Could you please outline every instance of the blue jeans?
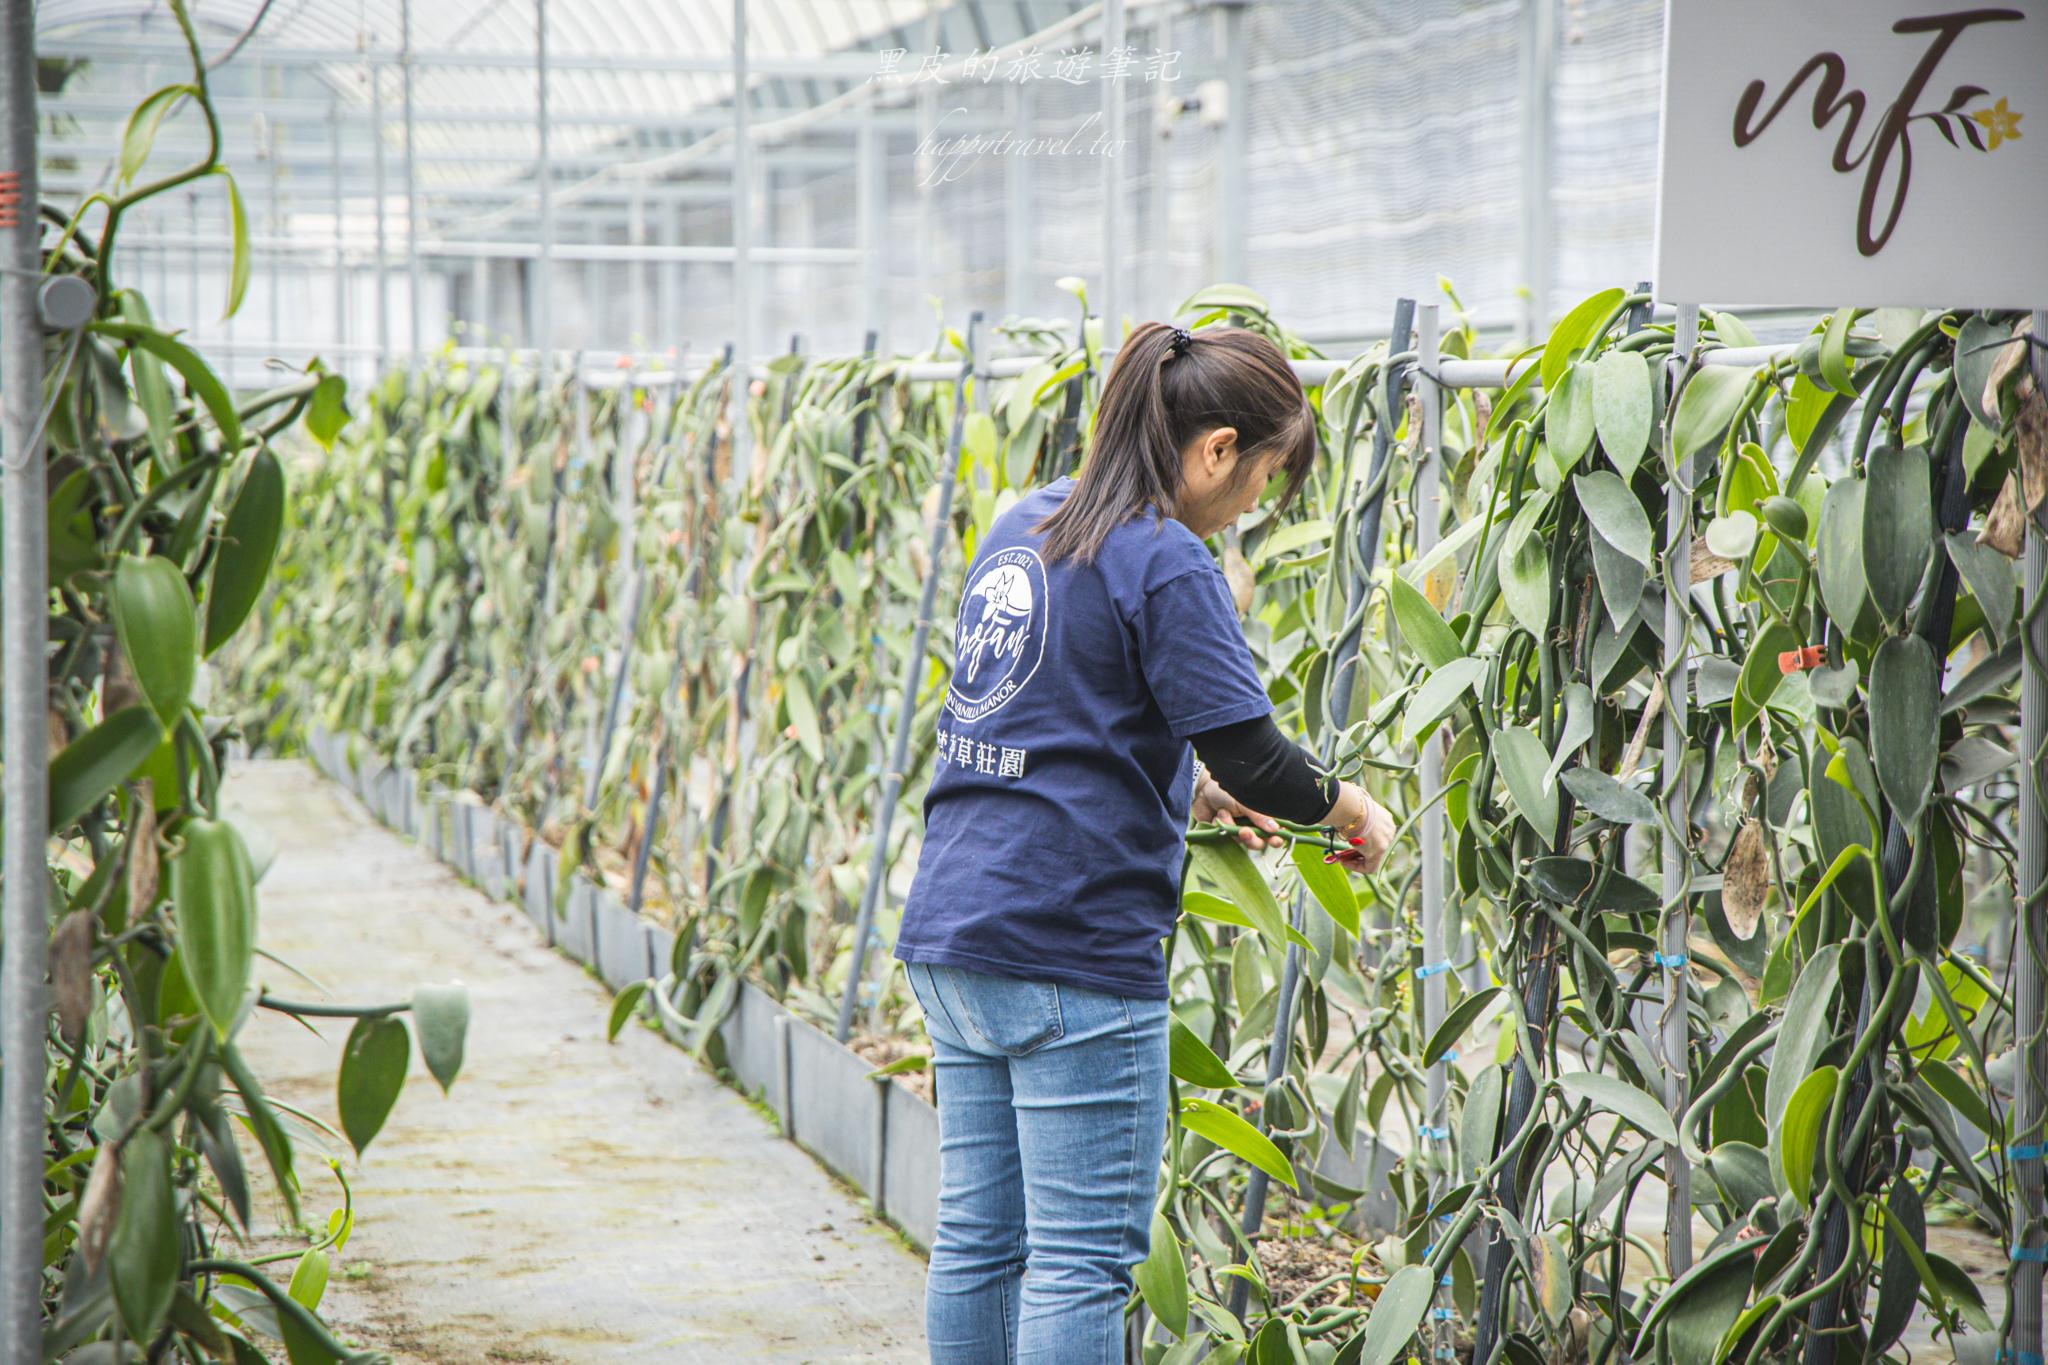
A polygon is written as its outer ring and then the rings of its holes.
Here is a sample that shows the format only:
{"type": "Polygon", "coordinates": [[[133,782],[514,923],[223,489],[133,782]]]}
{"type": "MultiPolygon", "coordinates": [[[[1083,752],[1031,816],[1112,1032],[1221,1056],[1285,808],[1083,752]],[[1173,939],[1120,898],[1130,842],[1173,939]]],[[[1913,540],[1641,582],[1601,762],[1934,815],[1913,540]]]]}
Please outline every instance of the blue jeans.
{"type": "Polygon", "coordinates": [[[927,1286],[926,1327],[933,1365],[1119,1365],[1123,1360],[1123,1310],[1132,1289],[1132,1269],[1145,1258],[1166,1130],[1168,1094],[1167,1003],[912,962],[906,971],[932,1039],[941,1135],[940,1206],[927,1286]]]}

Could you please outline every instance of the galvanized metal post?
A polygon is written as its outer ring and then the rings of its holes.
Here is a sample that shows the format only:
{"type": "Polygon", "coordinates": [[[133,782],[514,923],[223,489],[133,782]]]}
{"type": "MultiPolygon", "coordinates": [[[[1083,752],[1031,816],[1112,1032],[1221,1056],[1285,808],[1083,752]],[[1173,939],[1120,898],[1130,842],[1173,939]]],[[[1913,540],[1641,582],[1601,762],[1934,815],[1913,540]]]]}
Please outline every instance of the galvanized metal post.
{"type": "Polygon", "coordinates": [[[883,233],[880,218],[884,198],[883,167],[880,152],[880,139],[871,102],[863,106],[856,128],[855,167],[856,188],[855,227],[859,258],[860,317],[864,325],[873,329],[882,326],[886,311],[884,288],[886,270],[882,247],[883,233]]]}
{"type": "MultiPolygon", "coordinates": [[[[1117,160],[1124,141],[1126,108],[1125,79],[1121,75],[1101,81],[1105,147],[1100,162],[1101,221],[1103,260],[1099,310],[1102,321],[1101,347],[1106,353],[1117,350],[1122,336],[1122,276],[1124,253],[1124,163],[1117,160]]],[[[1127,45],[1124,0],[1104,0],[1104,59],[1119,58],[1127,45]]]]}
{"type": "MultiPolygon", "coordinates": [[[[330,176],[332,215],[335,327],[334,334],[337,344],[344,346],[348,343],[348,318],[347,277],[343,220],[344,201],[342,191],[342,124],[338,99],[330,106],[330,176]]],[[[346,369],[346,363],[339,355],[336,363],[346,369]]]]}
{"type": "MultiPolygon", "coordinates": [[[[2019,809],[2019,904],[2012,957],[2016,975],[2015,1030],[2019,1085],[2013,1123],[2012,1168],[2017,1202],[2013,1222],[2013,1246],[2030,1250],[2028,1258],[2011,1261],[2010,1290],[2012,1297],[2010,1339],[2001,1359],[2040,1360],[2043,1349],[2043,1263],[2038,1257],[2044,1229],[2044,1163],[2039,1154],[2048,1138],[2048,1026],[2044,1026],[2044,992],[2048,992],[2048,844],[2048,755],[2048,603],[2048,549],[2039,515],[2029,515],[2026,531],[2023,591],[2024,638],[2021,693],[2022,769],[2019,809]],[[2016,1155],[2021,1146],[2032,1148],[2031,1158],[2016,1155]]],[[[2048,392],[2048,359],[2038,347],[2032,350],[2031,367],[2035,384],[2048,392]]],[[[2033,336],[2048,337],[2048,309],[2033,313],[2033,336]]]]}
{"type": "MultiPolygon", "coordinates": [[[[1687,955],[1691,916],[1689,894],[1676,896],[1688,877],[1690,805],[1685,759],[1689,683],[1687,673],[1692,538],[1689,470],[1673,468],[1667,485],[1664,611],[1662,769],[1664,820],[1661,848],[1661,894],[1665,902],[1659,960],[1664,982],[1664,1010],[1660,1030],[1666,1106],[1677,1122],[1689,1102],[1687,955]]],[[[1676,1278],[1692,1265],[1691,1167],[1681,1145],[1665,1147],[1666,1215],[1666,1258],[1670,1274],[1676,1278]]],[[[1674,381],[1684,373],[1698,346],[1699,306],[1683,303],[1678,310],[1670,372],[1674,381]]]]}
{"type": "MultiPolygon", "coordinates": [[[[279,191],[279,144],[276,118],[265,118],[267,177],[267,231],[273,239],[283,240],[287,235],[283,227],[279,191]]],[[[281,265],[283,253],[273,245],[267,253],[268,321],[268,351],[274,355],[278,351],[281,332],[281,265]]],[[[272,95],[278,94],[275,68],[265,67],[259,79],[272,95]]]]}
{"type": "MultiPolygon", "coordinates": [[[[1150,206],[1144,236],[1151,244],[1150,277],[1146,284],[1152,303],[1147,311],[1156,319],[1167,319],[1176,300],[1172,292],[1171,167],[1171,140],[1172,122],[1167,113],[1173,81],[1164,70],[1152,100],[1152,131],[1149,174],[1150,206]]],[[[1154,48],[1161,53],[1173,53],[1173,10],[1171,5],[1160,5],[1154,23],[1154,48]]]]}
{"type": "Polygon", "coordinates": [[[1247,284],[1246,209],[1249,187],[1249,87],[1245,46],[1246,0],[1227,0],[1218,6],[1218,57],[1223,65],[1227,104],[1222,132],[1216,220],[1216,275],[1222,281],[1247,284]]]}
{"type": "MultiPolygon", "coordinates": [[[[473,258],[471,265],[471,322],[475,332],[474,345],[487,346],[489,342],[489,328],[490,310],[489,306],[490,272],[488,259],[480,254],[473,258]]],[[[509,372],[505,377],[509,383],[509,372]]]]}
{"type": "Polygon", "coordinates": [[[752,234],[752,171],[747,26],[747,0],[732,0],[733,154],[731,210],[732,226],[732,283],[735,366],[732,391],[731,488],[745,488],[752,462],[750,422],[753,342],[752,337],[752,287],[750,257],[752,234]]]}
{"type": "Polygon", "coordinates": [[[553,342],[553,255],[555,228],[548,108],[549,91],[548,0],[535,0],[536,48],[536,112],[537,150],[535,177],[540,223],[539,255],[529,281],[530,295],[529,325],[543,376],[550,373],[553,342]]]}
{"type": "Polygon", "coordinates": [[[404,150],[403,170],[405,183],[407,259],[409,368],[419,364],[422,348],[421,298],[421,259],[417,196],[413,53],[411,45],[410,0],[400,0],[401,39],[400,60],[404,150]]]}
{"type": "MultiPolygon", "coordinates": [[[[1445,1015],[1448,968],[1444,919],[1444,821],[1442,803],[1433,800],[1442,785],[1443,730],[1423,741],[1418,754],[1418,797],[1425,809],[1419,826],[1422,956],[1422,1035],[1432,1037],[1445,1015]]],[[[1424,558],[1440,540],[1440,505],[1443,390],[1436,377],[1442,359],[1439,305],[1429,304],[1417,308],[1417,392],[1421,418],[1413,493],[1417,523],[1417,555],[1424,558]]],[[[1419,1141],[1435,1145],[1438,1156],[1448,1150],[1447,1074],[1442,1058],[1426,1058],[1426,1099],[1419,1141]]],[[[1437,1162],[1431,1161],[1429,1175],[1432,1194],[1438,1186],[1437,1162]]]]}
{"type": "Polygon", "coordinates": [[[971,315],[965,336],[966,349],[954,387],[954,402],[947,448],[939,473],[939,494],[912,640],[904,661],[901,696],[893,727],[888,764],[881,776],[873,825],[873,839],[867,879],[857,913],[851,957],[834,1035],[842,1044],[849,1038],[877,904],[888,876],[889,837],[909,755],[910,732],[917,709],[919,686],[926,670],[929,639],[951,513],[968,398],[968,382],[974,371],[978,328],[983,316],[978,310],[971,315]]]}
{"type": "Polygon", "coordinates": [[[1554,69],[1555,0],[1522,0],[1521,83],[1520,229],[1521,271],[1527,294],[1523,301],[1523,338],[1530,341],[1542,335],[1550,317],[1551,231],[1549,196],[1553,184],[1551,167],[1552,129],[1551,81],[1554,69]]]}
{"type": "Polygon", "coordinates": [[[34,0],[4,0],[0,13],[0,168],[15,196],[0,245],[0,449],[0,675],[0,730],[4,730],[4,860],[17,873],[0,880],[0,1055],[6,1062],[0,1073],[0,1359],[23,1361],[42,1359],[44,1104],[46,1071],[48,912],[46,875],[48,725],[46,473],[35,437],[42,389],[44,340],[38,303],[40,271],[34,0]]]}
{"type": "MultiPolygon", "coordinates": [[[[1032,216],[1036,203],[1033,186],[1036,157],[1019,155],[1005,157],[1004,223],[1004,284],[1005,312],[1011,317],[1025,316],[1029,306],[1031,280],[1032,216]]],[[[1014,132],[1028,140],[1035,119],[1036,101],[1032,81],[1009,82],[1005,91],[1005,108],[1014,132]]]]}
{"type": "Polygon", "coordinates": [[[374,311],[376,331],[376,365],[379,375],[388,368],[390,344],[386,225],[387,193],[381,72],[374,57],[366,56],[365,61],[370,87],[374,217],[374,311]]]}
{"type": "MultiPolygon", "coordinates": [[[[651,345],[652,327],[650,314],[651,296],[650,268],[644,255],[636,255],[630,267],[630,332],[627,349],[639,349],[651,345]]],[[[636,178],[629,193],[628,220],[628,240],[637,251],[643,251],[647,244],[646,197],[644,181],[636,178]]]]}

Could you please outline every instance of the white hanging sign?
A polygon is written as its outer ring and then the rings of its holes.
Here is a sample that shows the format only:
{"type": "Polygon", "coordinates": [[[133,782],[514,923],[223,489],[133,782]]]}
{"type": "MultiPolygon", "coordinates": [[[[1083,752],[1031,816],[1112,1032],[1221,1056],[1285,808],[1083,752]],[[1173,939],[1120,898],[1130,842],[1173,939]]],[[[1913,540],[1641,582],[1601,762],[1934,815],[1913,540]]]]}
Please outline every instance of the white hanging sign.
{"type": "Polygon", "coordinates": [[[2048,0],[1971,5],[1944,0],[1667,0],[1655,280],[1660,298],[1725,305],[2038,307],[2048,303],[2048,0]]]}

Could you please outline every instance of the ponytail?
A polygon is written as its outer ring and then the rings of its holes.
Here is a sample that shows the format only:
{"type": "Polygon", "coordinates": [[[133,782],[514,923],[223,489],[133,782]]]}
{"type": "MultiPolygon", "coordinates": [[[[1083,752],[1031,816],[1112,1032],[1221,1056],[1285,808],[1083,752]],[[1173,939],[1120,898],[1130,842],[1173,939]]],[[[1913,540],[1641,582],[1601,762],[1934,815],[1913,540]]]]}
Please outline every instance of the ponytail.
{"type": "Polygon", "coordinates": [[[1217,328],[1191,333],[1153,321],[1137,326],[1119,352],[1106,379],[1085,464],[1069,497],[1033,529],[1045,536],[1042,552],[1048,563],[1069,558],[1090,564],[1111,531],[1150,507],[1166,518],[1176,515],[1182,479],[1181,451],[1201,433],[1226,425],[1238,431],[1238,486],[1258,468],[1260,457],[1277,448],[1285,451],[1285,481],[1278,505],[1284,508],[1298,493],[1312,467],[1316,446],[1316,423],[1299,381],[1277,346],[1260,334],[1239,328],[1217,328]]]}

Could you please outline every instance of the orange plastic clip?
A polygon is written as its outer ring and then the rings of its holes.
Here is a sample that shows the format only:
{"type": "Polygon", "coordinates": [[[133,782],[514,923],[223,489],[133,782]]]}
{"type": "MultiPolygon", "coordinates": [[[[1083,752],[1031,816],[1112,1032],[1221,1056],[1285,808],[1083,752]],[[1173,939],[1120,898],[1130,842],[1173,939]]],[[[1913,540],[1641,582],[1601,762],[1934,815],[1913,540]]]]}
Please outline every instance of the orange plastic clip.
{"type": "Polygon", "coordinates": [[[1814,645],[1791,651],[1781,652],[1778,657],[1778,663],[1781,673],[1785,675],[1826,666],[1828,657],[1824,646],[1814,645]]]}

